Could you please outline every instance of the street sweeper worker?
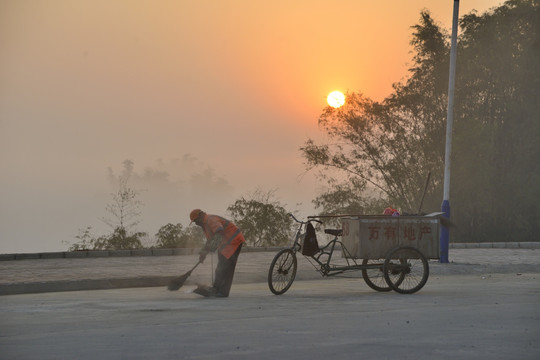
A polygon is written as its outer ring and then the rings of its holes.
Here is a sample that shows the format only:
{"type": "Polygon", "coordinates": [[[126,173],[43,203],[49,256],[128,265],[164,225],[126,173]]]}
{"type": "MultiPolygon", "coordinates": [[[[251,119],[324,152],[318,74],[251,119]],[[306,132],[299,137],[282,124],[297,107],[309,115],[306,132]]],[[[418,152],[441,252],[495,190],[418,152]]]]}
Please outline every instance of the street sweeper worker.
{"type": "Polygon", "coordinates": [[[238,227],[230,221],[220,216],[207,214],[203,211],[199,209],[193,209],[190,214],[190,221],[201,227],[207,240],[205,245],[201,250],[199,254],[199,261],[204,262],[208,252],[217,251],[218,255],[218,263],[215,272],[215,278],[213,286],[209,287],[200,285],[193,291],[197,294],[208,297],[228,297],[231,288],[237,261],[239,255],[243,244],[245,240],[243,235],[238,227]]]}

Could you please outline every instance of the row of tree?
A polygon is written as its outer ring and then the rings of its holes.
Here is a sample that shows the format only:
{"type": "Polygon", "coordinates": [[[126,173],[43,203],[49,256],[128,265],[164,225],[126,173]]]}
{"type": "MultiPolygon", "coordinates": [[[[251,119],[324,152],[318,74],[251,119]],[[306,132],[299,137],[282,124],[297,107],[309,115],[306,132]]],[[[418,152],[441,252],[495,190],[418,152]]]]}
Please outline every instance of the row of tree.
{"type": "MultiPolygon", "coordinates": [[[[452,241],[462,242],[493,241],[537,241],[540,230],[540,215],[537,202],[540,198],[540,7],[539,0],[512,0],[481,15],[471,12],[460,19],[460,35],[458,40],[451,185],[450,197],[452,210],[451,218],[457,226],[451,233],[452,241]]],[[[380,214],[387,205],[399,208],[405,214],[439,211],[442,203],[450,43],[449,32],[437,24],[428,11],[422,11],[419,24],[412,27],[413,57],[408,79],[394,85],[392,94],[381,102],[376,102],[357,92],[348,92],[346,104],[340,108],[325,107],[319,119],[320,128],[329,135],[330,142],[319,144],[309,138],[300,149],[308,170],[318,169],[320,177],[327,185],[327,190],[312,201],[320,214],[380,214]],[[424,197],[426,178],[430,180],[424,197]]],[[[230,215],[243,231],[250,245],[259,246],[286,244],[289,236],[291,221],[284,206],[273,199],[273,192],[258,192],[253,196],[239,199],[228,208],[230,215]]],[[[81,232],[71,249],[142,248],[141,239],[148,234],[131,231],[139,215],[137,193],[127,186],[127,178],[120,178],[119,189],[106,211],[116,220],[107,222],[114,229],[111,234],[95,238],[88,228],[81,232]]],[[[157,247],[201,246],[204,237],[197,227],[183,228],[181,224],[166,224],[155,235],[157,247]]],[[[124,164],[129,171],[130,162],[124,164]]]]}
{"type": "MultiPolygon", "coordinates": [[[[458,227],[452,233],[452,241],[537,241],[540,228],[540,214],[537,203],[540,198],[540,39],[540,8],[538,0],[512,0],[482,15],[473,12],[462,17],[460,21],[461,34],[458,39],[451,186],[451,217],[458,227]]],[[[414,53],[408,79],[394,85],[394,92],[382,102],[375,102],[359,93],[348,93],[346,105],[338,109],[326,108],[318,121],[332,142],[319,144],[309,139],[301,149],[308,167],[321,169],[321,175],[329,184],[327,192],[318,196],[314,203],[325,213],[379,213],[383,204],[394,205],[406,213],[418,213],[426,177],[432,175],[423,206],[430,211],[440,211],[442,196],[450,43],[448,33],[435,22],[428,11],[423,11],[418,25],[413,26],[412,44],[414,53]]]]}
{"type": "MultiPolygon", "coordinates": [[[[111,202],[105,206],[107,216],[100,219],[111,228],[111,233],[99,236],[94,235],[90,226],[79,230],[75,243],[69,245],[69,251],[94,250],[113,250],[150,248],[193,248],[202,247],[205,241],[204,234],[199,226],[189,226],[185,227],[180,223],[175,224],[169,223],[161,227],[151,240],[147,232],[136,231],[136,229],[141,220],[141,211],[142,203],[139,198],[140,191],[135,190],[130,186],[129,181],[133,173],[133,162],[129,160],[124,160],[122,173],[113,179],[118,188],[116,192],[111,194],[111,202]]],[[[227,210],[232,220],[241,228],[248,246],[275,246],[284,245],[289,241],[292,222],[287,210],[279,201],[275,200],[275,191],[266,191],[258,190],[246,197],[242,197],[229,206],[227,210]]]]}

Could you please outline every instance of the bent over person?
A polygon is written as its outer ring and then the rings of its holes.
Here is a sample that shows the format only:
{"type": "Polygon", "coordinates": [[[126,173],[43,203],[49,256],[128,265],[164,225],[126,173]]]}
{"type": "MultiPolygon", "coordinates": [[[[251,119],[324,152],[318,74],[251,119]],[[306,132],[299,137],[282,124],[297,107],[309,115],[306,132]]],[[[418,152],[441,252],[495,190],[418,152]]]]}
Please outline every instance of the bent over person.
{"type": "Polygon", "coordinates": [[[203,211],[199,209],[191,210],[190,216],[190,220],[201,227],[207,240],[205,245],[199,254],[199,260],[202,264],[209,252],[217,250],[218,256],[218,263],[215,272],[215,278],[213,286],[209,287],[199,285],[193,292],[206,297],[228,297],[231,288],[237,261],[239,255],[243,244],[245,240],[243,235],[236,225],[230,221],[220,216],[207,214],[203,211]]]}

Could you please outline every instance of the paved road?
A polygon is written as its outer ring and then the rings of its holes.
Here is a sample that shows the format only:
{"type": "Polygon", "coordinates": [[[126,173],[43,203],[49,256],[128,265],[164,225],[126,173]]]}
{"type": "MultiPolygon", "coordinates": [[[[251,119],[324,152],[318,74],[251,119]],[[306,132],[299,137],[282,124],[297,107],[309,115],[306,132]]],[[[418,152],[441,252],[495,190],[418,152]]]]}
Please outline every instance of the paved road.
{"type": "Polygon", "coordinates": [[[279,296],[271,295],[265,283],[235,283],[230,298],[214,299],[202,298],[190,292],[194,286],[187,286],[176,292],[169,292],[163,288],[141,288],[47,293],[0,296],[0,359],[270,359],[459,359],[490,360],[505,359],[536,360],[540,358],[540,272],[530,273],[475,273],[467,275],[433,274],[425,287],[417,294],[378,293],[371,290],[359,279],[327,279],[296,281],[286,294],[279,296]]]}
{"type": "Polygon", "coordinates": [[[0,359],[311,359],[394,359],[540,359],[540,249],[453,249],[450,264],[430,263],[430,280],[421,291],[412,295],[373,292],[360,278],[321,279],[306,260],[301,257],[297,279],[286,295],[271,295],[266,283],[266,273],[275,252],[246,252],[241,254],[231,296],[226,299],[206,299],[191,293],[195,282],[211,282],[212,263],[210,257],[179,292],[168,292],[164,286],[171,276],[185,272],[196,262],[196,256],[20,260],[0,262],[0,293],[15,295],[0,296],[0,359]],[[148,284],[155,287],[126,288],[148,284]],[[100,292],[83,289],[107,289],[100,292]],[[82,291],[49,292],[77,289],[82,291]]]}

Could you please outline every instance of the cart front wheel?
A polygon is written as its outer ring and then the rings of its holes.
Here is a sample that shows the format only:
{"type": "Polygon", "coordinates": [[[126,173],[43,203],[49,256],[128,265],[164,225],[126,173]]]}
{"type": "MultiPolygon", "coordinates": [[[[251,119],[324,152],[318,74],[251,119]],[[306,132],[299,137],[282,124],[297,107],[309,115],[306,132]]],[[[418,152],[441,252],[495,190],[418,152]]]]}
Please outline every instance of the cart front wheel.
{"type": "Polygon", "coordinates": [[[362,262],[362,276],[367,285],[374,290],[381,292],[391,291],[392,289],[387,283],[384,276],[383,268],[384,260],[382,259],[378,260],[374,260],[364,259],[362,262]]]}
{"type": "Polygon", "coordinates": [[[268,284],[271,292],[277,295],[280,295],[286,292],[290,287],[294,281],[297,269],[297,259],[295,253],[290,249],[283,249],[276,254],[271,264],[268,275],[268,284]]]}
{"type": "Polygon", "coordinates": [[[386,258],[384,262],[383,269],[385,279],[390,288],[402,294],[411,294],[417,292],[426,284],[429,274],[429,266],[426,257],[418,250],[412,247],[400,247],[391,251],[386,258]]]}

